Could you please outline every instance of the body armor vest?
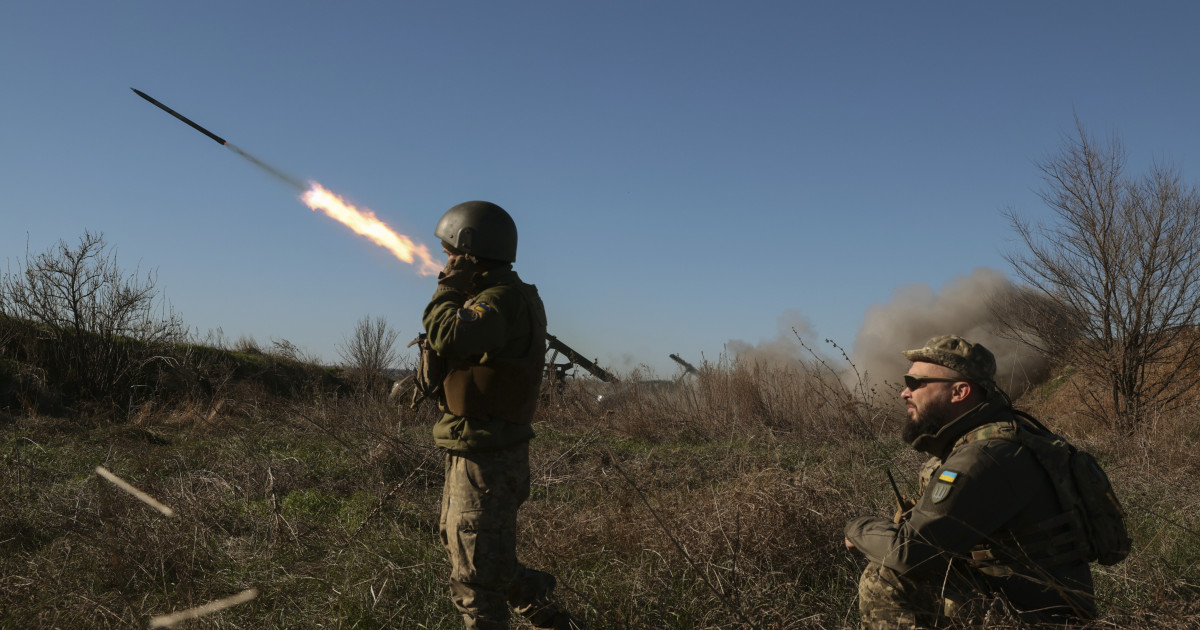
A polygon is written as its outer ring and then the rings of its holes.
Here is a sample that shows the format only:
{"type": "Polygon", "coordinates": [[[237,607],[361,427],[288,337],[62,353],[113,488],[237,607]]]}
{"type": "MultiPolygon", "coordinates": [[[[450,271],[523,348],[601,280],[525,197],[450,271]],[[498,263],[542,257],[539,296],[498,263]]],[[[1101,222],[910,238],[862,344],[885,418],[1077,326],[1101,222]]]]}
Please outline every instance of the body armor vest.
{"type": "Polygon", "coordinates": [[[510,358],[491,358],[484,364],[460,360],[446,360],[446,371],[442,384],[446,411],[458,416],[499,419],[515,424],[529,424],[535,412],[544,370],[546,339],[546,317],[543,304],[534,285],[518,282],[508,286],[519,290],[526,303],[530,318],[529,342],[522,357],[510,358]]]}

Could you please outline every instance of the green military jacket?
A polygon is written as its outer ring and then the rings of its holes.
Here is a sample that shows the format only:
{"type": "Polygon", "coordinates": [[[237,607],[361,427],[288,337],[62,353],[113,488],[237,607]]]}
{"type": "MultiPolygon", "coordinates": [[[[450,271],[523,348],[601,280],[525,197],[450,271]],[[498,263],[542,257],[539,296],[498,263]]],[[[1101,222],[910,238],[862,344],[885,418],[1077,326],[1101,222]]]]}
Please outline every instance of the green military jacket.
{"type": "Polygon", "coordinates": [[[887,518],[863,517],[848,522],[844,535],[868,558],[913,579],[942,579],[952,563],[976,582],[1002,594],[1019,610],[1036,611],[1056,617],[1092,617],[1096,614],[1089,566],[1083,559],[1048,567],[1046,562],[1020,550],[1044,547],[1048,536],[1045,526],[1064,515],[1055,488],[1043,467],[1028,449],[1001,434],[1015,429],[1016,418],[1009,407],[985,402],[941,428],[936,434],[919,436],[912,446],[933,456],[925,468],[929,482],[907,519],[898,524],[887,518]]]}
{"type": "MultiPolygon", "coordinates": [[[[542,330],[545,324],[544,308],[533,287],[522,283],[516,272],[508,266],[481,273],[476,279],[477,293],[470,297],[463,292],[445,287],[438,287],[424,312],[423,322],[431,347],[446,360],[480,364],[526,356],[536,329],[535,318],[540,318],[542,330]]],[[[485,451],[505,448],[531,439],[535,435],[529,423],[515,423],[482,414],[478,417],[458,416],[445,409],[444,417],[433,427],[433,436],[438,446],[457,451],[485,451]]],[[[532,350],[543,357],[545,348],[532,350]]]]}

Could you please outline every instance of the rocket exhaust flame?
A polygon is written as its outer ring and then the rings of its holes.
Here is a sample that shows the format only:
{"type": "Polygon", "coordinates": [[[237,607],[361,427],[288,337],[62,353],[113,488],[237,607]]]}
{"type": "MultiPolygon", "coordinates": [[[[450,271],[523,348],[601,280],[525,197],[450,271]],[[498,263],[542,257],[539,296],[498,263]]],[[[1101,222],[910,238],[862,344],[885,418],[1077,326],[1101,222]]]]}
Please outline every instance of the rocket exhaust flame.
{"type": "Polygon", "coordinates": [[[372,211],[365,209],[360,210],[352,205],[345,203],[341,198],[314,182],[308,187],[299,179],[289,175],[255,157],[141,91],[131,88],[137,95],[242,157],[299,193],[304,203],[314,210],[322,210],[326,215],[339,221],[358,234],[365,236],[376,244],[386,248],[402,261],[412,264],[419,258],[420,262],[418,272],[423,275],[436,275],[443,265],[434,260],[426,246],[414,243],[409,237],[397,233],[377,218],[372,211]]]}
{"type": "Polygon", "coordinates": [[[423,275],[436,275],[441,269],[443,265],[432,258],[426,245],[414,243],[409,237],[397,233],[376,217],[374,213],[368,209],[359,209],[347,203],[341,198],[315,182],[310,182],[310,187],[300,198],[313,210],[320,210],[330,217],[344,224],[356,233],[389,250],[399,259],[411,264],[420,259],[418,272],[423,275]]]}

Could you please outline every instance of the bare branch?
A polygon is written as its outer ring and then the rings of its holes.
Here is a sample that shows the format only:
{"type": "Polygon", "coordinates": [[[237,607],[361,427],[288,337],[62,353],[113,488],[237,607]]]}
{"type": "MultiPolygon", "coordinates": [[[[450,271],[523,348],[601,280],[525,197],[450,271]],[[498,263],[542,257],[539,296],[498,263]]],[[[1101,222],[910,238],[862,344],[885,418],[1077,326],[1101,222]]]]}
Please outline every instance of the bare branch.
{"type": "Polygon", "coordinates": [[[1006,256],[1025,289],[1015,298],[993,306],[1008,333],[1062,364],[1076,367],[1093,382],[1105,384],[1106,392],[1088,391],[1084,398],[1099,417],[1130,430],[1151,410],[1166,410],[1178,402],[1181,394],[1200,382],[1200,210],[1200,193],[1185,184],[1176,168],[1157,163],[1142,177],[1127,175],[1124,146],[1115,134],[1102,144],[1091,136],[1077,119],[1075,136],[1065,137],[1061,153],[1039,164],[1046,185],[1039,194],[1057,219],[1050,224],[1033,224],[1011,213],[1006,214],[1026,251],[1006,256]]]}

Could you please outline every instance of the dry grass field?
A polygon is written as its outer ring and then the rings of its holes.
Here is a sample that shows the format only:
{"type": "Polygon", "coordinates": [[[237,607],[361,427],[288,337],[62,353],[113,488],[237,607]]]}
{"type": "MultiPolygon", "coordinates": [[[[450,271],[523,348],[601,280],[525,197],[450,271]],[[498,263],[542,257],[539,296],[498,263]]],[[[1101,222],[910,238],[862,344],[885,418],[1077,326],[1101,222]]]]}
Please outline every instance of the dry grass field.
{"type": "MultiPolygon", "coordinates": [[[[191,628],[461,628],[448,596],[447,564],[436,535],[442,462],[428,435],[435,411],[387,401],[382,392],[332,393],[314,388],[283,395],[242,383],[142,408],[122,423],[63,415],[46,416],[10,409],[0,422],[0,628],[147,628],[154,618],[257,588],[257,598],[176,626],[191,628]],[[101,465],[174,510],[169,518],[95,473],[101,465]]],[[[520,515],[522,561],[558,575],[560,598],[591,628],[857,628],[856,581],[865,561],[843,550],[842,527],[853,516],[892,512],[886,468],[911,492],[921,458],[895,437],[902,408],[891,390],[850,391],[820,366],[770,367],[725,362],[707,366],[678,389],[631,385],[601,406],[579,382],[548,398],[540,409],[532,448],[533,494],[520,515]]],[[[1128,510],[1135,541],[1130,559],[1114,567],[1095,567],[1102,616],[1093,628],[1200,628],[1200,465],[1196,453],[1200,427],[1191,413],[1155,418],[1134,436],[1115,435],[1074,413],[1068,389],[1053,381],[1018,403],[1102,459],[1128,510]]]]}

